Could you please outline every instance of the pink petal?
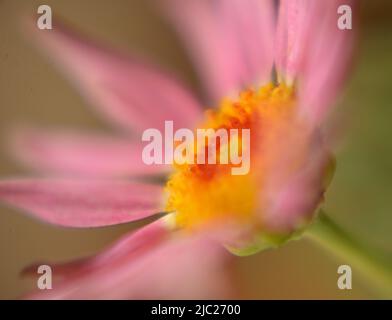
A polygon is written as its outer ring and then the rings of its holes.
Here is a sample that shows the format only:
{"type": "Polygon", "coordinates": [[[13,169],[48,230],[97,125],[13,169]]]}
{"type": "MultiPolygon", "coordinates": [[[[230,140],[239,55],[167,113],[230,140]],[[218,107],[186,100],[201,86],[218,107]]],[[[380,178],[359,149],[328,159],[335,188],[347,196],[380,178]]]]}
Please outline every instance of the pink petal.
{"type": "Polygon", "coordinates": [[[310,29],[311,24],[315,22],[313,19],[320,19],[320,17],[314,17],[314,13],[312,9],[316,6],[317,1],[305,0],[282,0],[280,3],[276,42],[276,61],[275,61],[278,74],[279,77],[288,78],[290,82],[298,75],[301,65],[304,61],[306,52],[309,33],[313,32],[317,32],[318,24],[313,25],[313,29],[310,29]]]}
{"type": "Polygon", "coordinates": [[[195,1],[167,0],[163,8],[188,46],[189,51],[197,65],[206,89],[213,100],[217,101],[228,95],[236,95],[245,86],[250,86],[269,79],[272,67],[273,25],[273,7],[271,1],[244,1],[240,2],[223,0],[211,1],[205,0],[195,1]]]}
{"type": "Polygon", "coordinates": [[[325,17],[324,28],[318,37],[313,37],[311,50],[312,54],[304,70],[302,85],[299,98],[304,108],[304,112],[310,115],[310,119],[318,123],[324,119],[330,110],[332,104],[342,90],[343,86],[347,79],[354,60],[354,53],[357,31],[359,27],[357,23],[358,15],[358,1],[354,0],[333,0],[328,8],[324,7],[321,9],[325,17]],[[351,5],[353,16],[353,30],[338,30],[336,19],[337,8],[341,5],[351,5]]]}
{"type": "MultiPolygon", "coordinates": [[[[77,263],[74,268],[68,268],[64,280],[54,284],[53,290],[48,291],[41,291],[29,297],[33,299],[159,299],[216,298],[226,296],[231,288],[224,267],[227,262],[228,256],[224,249],[216,243],[201,237],[186,237],[176,234],[170,239],[155,225],[153,230],[148,230],[146,236],[146,230],[139,231],[132,235],[126,237],[110,249],[100,254],[95,258],[91,258],[84,263],[77,263]]],[[[146,229],[152,229],[150,224],[146,229]]]]}
{"type": "Polygon", "coordinates": [[[139,220],[157,213],[162,212],[161,202],[162,188],[155,185],[132,183],[116,181],[52,180],[17,179],[0,181],[0,200],[10,205],[23,210],[42,220],[53,224],[70,227],[96,227],[117,224],[139,220]]]}
{"type": "Polygon", "coordinates": [[[183,87],[169,75],[155,67],[102,47],[77,35],[56,20],[56,24],[51,32],[39,32],[36,27],[30,27],[30,31],[37,40],[48,51],[49,55],[70,78],[73,84],[79,87],[83,95],[107,118],[128,129],[135,129],[141,131],[147,128],[163,129],[165,119],[173,121],[178,128],[193,128],[201,113],[198,102],[187,89],[183,87]]]}
{"type": "Polygon", "coordinates": [[[322,202],[326,189],[325,180],[329,159],[327,153],[323,157],[319,156],[314,156],[305,163],[303,168],[299,170],[279,188],[273,196],[270,209],[265,212],[265,222],[271,230],[288,231],[297,230],[301,225],[311,219],[322,202]]]}
{"type": "Polygon", "coordinates": [[[102,177],[146,175],[163,173],[168,172],[169,168],[164,165],[146,165],[142,160],[142,153],[143,147],[142,143],[123,138],[114,138],[100,134],[82,133],[70,131],[57,131],[41,130],[37,128],[24,128],[16,131],[12,141],[11,149],[16,158],[26,165],[42,172],[51,172],[62,175],[73,175],[95,177],[102,177]]]}
{"type": "Polygon", "coordinates": [[[325,142],[322,138],[320,132],[304,123],[291,119],[285,124],[280,124],[276,127],[271,127],[270,135],[265,135],[262,142],[263,160],[261,171],[263,173],[260,194],[260,216],[264,224],[272,231],[289,231],[296,230],[306,221],[311,218],[322,201],[324,192],[326,188],[326,179],[330,173],[331,157],[325,142]]]}
{"type": "MultiPolygon", "coordinates": [[[[66,279],[78,276],[79,277],[84,276],[92,271],[96,271],[103,267],[109,263],[115,264],[116,261],[120,261],[125,258],[132,258],[134,259],[143,254],[157,245],[161,244],[169,235],[169,229],[162,218],[144,227],[133,233],[127,234],[103,251],[94,256],[83,258],[73,261],[61,264],[50,264],[53,272],[57,277],[61,277],[66,279]]],[[[23,275],[35,276],[37,271],[38,266],[46,263],[37,263],[27,267],[22,272],[23,275]]]]}
{"type": "Polygon", "coordinates": [[[340,30],[337,25],[339,15],[337,10],[340,5],[350,5],[353,12],[353,22],[356,22],[357,1],[351,0],[314,1],[310,0],[282,0],[280,8],[276,44],[276,64],[279,77],[291,83],[298,77],[299,89],[299,97],[303,110],[312,121],[318,122],[323,118],[342,87],[349,66],[353,51],[355,25],[352,30],[340,30]]]}
{"type": "Polygon", "coordinates": [[[238,48],[245,69],[242,80],[244,85],[248,86],[268,82],[271,80],[271,75],[274,58],[275,24],[276,24],[273,1],[268,0],[256,1],[249,0],[245,1],[227,0],[219,0],[215,2],[220,8],[218,14],[222,24],[223,30],[238,48]]]}

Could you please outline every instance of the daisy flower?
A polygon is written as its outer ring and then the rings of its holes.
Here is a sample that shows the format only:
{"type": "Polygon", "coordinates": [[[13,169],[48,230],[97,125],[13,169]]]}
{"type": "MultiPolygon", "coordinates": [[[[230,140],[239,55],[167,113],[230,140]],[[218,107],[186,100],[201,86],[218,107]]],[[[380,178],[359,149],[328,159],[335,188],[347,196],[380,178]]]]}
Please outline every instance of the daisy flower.
{"type": "MultiPolygon", "coordinates": [[[[46,175],[45,179],[33,178],[5,179],[0,182],[0,200],[21,209],[44,221],[60,226],[84,228],[99,227],[131,222],[155,215],[157,220],[136,232],[126,235],[116,243],[95,256],[64,264],[51,264],[55,276],[61,277],[52,290],[35,293],[32,298],[198,298],[220,297],[231,292],[230,280],[224,268],[234,254],[245,255],[282,244],[305,230],[315,217],[333,172],[334,158],[325,141],[323,125],[346,79],[352,56],[355,30],[340,30],[337,25],[339,7],[346,4],[356,13],[356,0],[315,1],[309,0],[280,0],[278,7],[273,0],[235,0],[164,0],[160,7],[185,43],[199,73],[207,99],[201,100],[170,73],[134,55],[130,56],[101,46],[76,34],[55,19],[53,30],[42,32],[30,26],[30,34],[93,107],[123,133],[114,137],[71,131],[49,132],[34,128],[19,130],[13,142],[13,151],[22,162],[46,175]],[[144,163],[142,158],[143,146],[141,137],[145,129],[155,128],[163,132],[165,121],[172,121],[176,128],[245,129],[250,131],[250,150],[243,149],[241,136],[216,145],[218,151],[229,150],[233,144],[242,145],[242,153],[249,152],[249,173],[233,176],[232,171],[238,164],[200,164],[188,162],[171,166],[144,163]],[[150,178],[166,176],[163,186],[150,178]],[[210,108],[202,110],[207,101],[210,108]]],[[[36,273],[36,266],[26,268],[25,273],[36,273]]]]}

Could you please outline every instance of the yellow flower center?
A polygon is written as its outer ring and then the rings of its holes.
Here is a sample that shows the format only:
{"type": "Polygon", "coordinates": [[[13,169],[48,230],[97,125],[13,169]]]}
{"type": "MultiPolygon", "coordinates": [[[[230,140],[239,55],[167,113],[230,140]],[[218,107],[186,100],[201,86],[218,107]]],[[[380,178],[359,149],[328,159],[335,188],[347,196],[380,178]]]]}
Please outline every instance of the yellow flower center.
{"type": "MultiPolygon", "coordinates": [[[[213,109],[206,111],[206,121],[198,128],[213,129],[227,129],[250,130],[250,168],[249,173],[242,175],[233,175],[231,169],[239,165],[230,163],[219,163],[219,155],[229,151],[232,144],[239,144],[239,150],[243,149],[241,137],[230,138],[224,143],[217,142],[214,146],[216,150],[217,164],[198,164],[194,161],[183,164],[174,164],[175,171],[166,184],[167,199],[166,208],[167,212],[174,212],[176,225],[185,228],[197,228],[207,223],[222,222],[220,221],[250,224],[260,224],[259,203],[259,193],[263,186],[263,164],[266,151],[263,142],[293,114],[295,98],[293,88],[282,84],[278,86],[269,84],[256,90],[246,90],[240,94],[237,102],[225,98],[221,103],[219,109],[213,109]]],[[[195,151],[195,160],[200,151],[191,146],[195,151]]]]}

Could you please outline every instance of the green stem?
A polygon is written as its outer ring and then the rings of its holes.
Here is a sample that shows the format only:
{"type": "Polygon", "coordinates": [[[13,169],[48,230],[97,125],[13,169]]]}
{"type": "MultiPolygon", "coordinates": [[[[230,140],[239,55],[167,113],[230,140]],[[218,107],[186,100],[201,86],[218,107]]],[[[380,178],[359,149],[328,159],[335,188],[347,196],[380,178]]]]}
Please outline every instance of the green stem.
{"type": "Polygon", "coordinates": [[[320,212],[319,216],[316,220],[305,233],[306,236],[331,251],[337,256],[346,260],[348,264],[354,267],[376,287],[385,295],[390,299],[392,296],[392,260],[386,254],[370,248],[356,241],[332,221],[324,212],[320,212]]]}

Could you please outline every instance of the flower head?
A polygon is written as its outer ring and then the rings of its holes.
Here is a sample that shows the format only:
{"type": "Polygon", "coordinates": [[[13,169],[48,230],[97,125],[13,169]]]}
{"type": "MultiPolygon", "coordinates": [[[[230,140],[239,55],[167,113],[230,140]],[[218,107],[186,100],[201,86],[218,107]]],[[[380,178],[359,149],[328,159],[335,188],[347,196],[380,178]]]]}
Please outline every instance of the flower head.
{"type": "MultiPolygon", "coordinates": [[[[51,57],[101,114],[131,134],[129,140],[64,132],[47,135],[38,130],[19,132],[14,142],[14,152],[27,164],[62,175],[83,176],[83,179],[16,180],[0,182],[0,199],[23,209],[48,222],[72,227],[93,227],[134,221],[164,211],[167,216],[94,257],[55,268],[65,278],[53,293],[43,297],[67,298],[74,297],[129,297],[172,296],[169,288],[188,277],[177,270],[192,270],[206,285],[197,292],[202,297],[210,291],[211,284],[222,285],[225,281],[218,273],[227,253],[216,246],[217,239],[237,254],[247,254],[284,241],[309,223],[322,200],[333,166],[333,158],[324,140],[321,128],[332,103],[341,88],[351,54],[354,36],[352,30],[339,30],[337,26],[337,9],[343,2],[355,8],[352,0],[315,1],[280,0],[277,22],[273,1],[253,1],[203,0],[193,1],[169,0],[170,6],[164,6],[165,11],[187,43],[208,93],[210,103],[219,106],[202,113],[200,103],[190,91],[164,72],[148,64],[102,48],[77,36],[58,23],[50,33],[34,33],[37,40],[47,48],[51,57]],[[238,129],[250,131],[250,145],[244,145],[244,136],[239,135],[215,142],[218,160],[222,160],[238,145],[240,154],[249,156],[249,171],[235,176],[232,169],[239,169],[239,163],[198,163],[194,160],[175,164],[172,169],[162,165],[149,166],[141,161],[141,146],[134,136],[147,128],[163,129],[166,120],[173,121],[178,128],[226,130],[238,129]],[[165,185],[110,180],[118,176],[162,174],[172,170],[165,185]],[[203,270],[192,267],[204,252],[206,261],[203,270]],[[159,283],[158,290],[152,290],[153,282],[159,283]]],[[[206,150],[192,145],[193,160],[206,150]]],[[[193,281],[186,289],[195,290],[193,281]]]]}

